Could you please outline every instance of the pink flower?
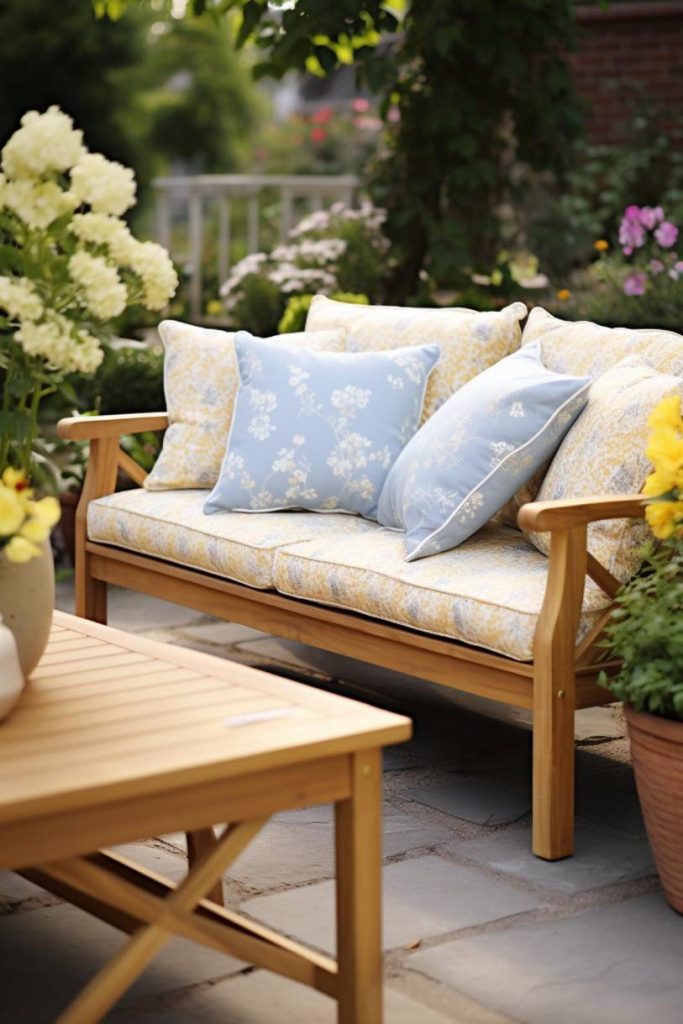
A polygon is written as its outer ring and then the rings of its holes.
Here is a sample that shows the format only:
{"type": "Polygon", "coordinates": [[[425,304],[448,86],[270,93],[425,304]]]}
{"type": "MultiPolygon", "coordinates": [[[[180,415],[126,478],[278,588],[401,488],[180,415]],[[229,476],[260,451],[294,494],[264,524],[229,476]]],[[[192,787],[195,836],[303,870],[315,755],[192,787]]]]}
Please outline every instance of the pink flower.
{"type": "Polygon", "coordinates": [[[683,274],[683,261],[677,261],[674,265],[674,269],[677,273],[682,274],[683,274]]]}
{"type": "Polygon", "coordinates": [[[326,106],[320,108],[314,112],[311,118],[312,123],[320,125],[328,123],[332,118],[333,112],[330,106],[326,106]]]}
{"type": "Polygon", "coordinates": [[[311,140],[315,143],[323,142],[327,138],[328,132],[322,127],[313,127],[310,133],[311,140]]]}
{"type": "Polygon", "coordinates": [[[624,282],[623,289],[624,293],[629,296],[639,296],[644,294],[646,290],[647,280],[645,273],[638,271],[634,271],[628,275],[624,282]]]}
{"type": "Polygon", "coordinates": [[[662,207],[648,207],[646,206],[641,208],[640,213],[640,222],[646,229],[651,230],[664,219],[664,213],[662,207]]]}
{"type": "Polygon", "coordinates": [[[401,120],[401,116],[399,108],[393,105],[388,111],[387,118],[390,123],[397,123],[401,120]]]}
{"type": "Polygon", "coordinates": [[[364,113],[368,111],[370,104],[368,100],[364,98],[360,97],[353,100],[352,105],[352,109],[357,113],[364,113]]]}
{"type": "Polygon", "coordinates": [[[678,236],[678,228],[670,222],[663,220],[655,232],[655,238],[662,248],[669,248],[675,244],[678,236]]]}
{"type": "Polygon", "coordinates": [[[641,247],[645,241],[645,232],[640,219],[640,208],[634,205],[630,205],[625,209],[619,229],[619,242],[623,249],[625,255],[630,255],[633,249],[641,247]]]}
{"type": "Polygon", "coordinates": [[[662,273],[665,269],[665,265],[661,260],[657,259],[652,259],[649,264],[649,267],[653,275],[658,275],[662,273]]]}

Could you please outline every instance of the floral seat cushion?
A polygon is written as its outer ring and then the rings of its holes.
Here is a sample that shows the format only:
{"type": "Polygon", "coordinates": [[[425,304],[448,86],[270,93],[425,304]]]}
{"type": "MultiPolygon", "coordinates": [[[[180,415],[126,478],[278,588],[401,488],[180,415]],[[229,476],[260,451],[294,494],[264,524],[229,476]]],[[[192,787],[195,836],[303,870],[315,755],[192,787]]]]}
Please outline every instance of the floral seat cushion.
{"type": "Polygon", "coordinates": [[[359,535],[368,530],[377,529],[376,525],[356,517],[341,514],[320,516],[304,512],[274,512],[264,516],[230,511],[208,517],[202,511],[207,492],[196,490],[153,492],[137,489],[118,493],[92,501],[88,508],[88,535],[90,539],[159,558],[194,569],[198,569],[261,589],[273,588],[273,556],[278,547],[334,533],[359,535]]]}
{"type": "MultiPolygon", "coordinates": [[[[545,591],[549,560],[534,548],[518,530],[490,524],[455,549],[413,562],[404,561],[404,535],[381,527],[360,535],[327,535],[278,549],[274,559],[274,584],[279,593],[358,612],[383,620],[478,646],[525,662],[532,659],[534,634],[545,591]]],[[[588,579],[579,636],[587,634],[609,599],[588,579]]]]}

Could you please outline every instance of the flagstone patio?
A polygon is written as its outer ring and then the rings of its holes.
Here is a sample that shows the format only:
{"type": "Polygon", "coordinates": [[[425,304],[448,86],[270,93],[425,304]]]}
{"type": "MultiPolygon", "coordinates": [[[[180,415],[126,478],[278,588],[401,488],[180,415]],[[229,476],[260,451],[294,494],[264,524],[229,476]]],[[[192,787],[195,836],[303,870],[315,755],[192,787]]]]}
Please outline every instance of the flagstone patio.
{"type": "MultiPolygon", "coordinates": [[[[262,667],[411,715],[416,723],[413,742],[387,752],[385,763],[385,872],[386,1024],[550,1024],[639,1024],[648,1017],[662,1024],[680,1024],[682,995],[683,921],[665,904],[654,870],[635,792],[621,713],[610,707],[577,713],[577,855],[552,865],[531,856],[528,778],[530,735],[524,715],[407,677],[323,653],[126,592],[114,592],[111,601],[111,625],[262,667]]],[[[222,955],[177,940],[166,949],[107,1020],[138,1024],[219,1024],[333,1024],[334,1004],[316,993],[222,955]]],[[[0,873],[0,974],[4,1020],[40,1024],[53,1018],[121,940],[118,932],[15,876],[0,873]]],[[[305,809],[276,816],[236,865],[226,885],[228,900],[256,919],[284,929],[323,950],[333,950],[333,855],[330,807],[305,809]]],[[[126,848],[147,865],[178,879],[185,871],[182,837],[172,834],[126,848]]],[[[71,589],[60,586],[59,605],[70,611],[71,589]]]]}

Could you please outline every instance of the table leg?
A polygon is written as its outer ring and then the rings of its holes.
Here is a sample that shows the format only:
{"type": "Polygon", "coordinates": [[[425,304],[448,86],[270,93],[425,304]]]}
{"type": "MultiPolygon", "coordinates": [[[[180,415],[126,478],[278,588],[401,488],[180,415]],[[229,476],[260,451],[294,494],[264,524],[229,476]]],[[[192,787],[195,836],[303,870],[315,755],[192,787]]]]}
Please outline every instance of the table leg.
{"type": "MultiPolygon", "coordinates": [[[[215,847],[218,842],[213,828],[206,828],[185,833],[186,837],[188,861],[188,867],[191,868],[196,862],[205,850],[215,847]]],[[[219,879],[216,884],[207,894],[207,898],[221,906],[224,906],[223,880],[219,879]]]]}
{"type": "Polygon", "coordinates": [[[382,942],[381,897],[382,846],[381,803],[382,766],[380,749],[351,755],[352,777],[352,797],[335,805],[336,828],[337,916],[338,1002],[338,1024],[382,1024],[382,942]]]}

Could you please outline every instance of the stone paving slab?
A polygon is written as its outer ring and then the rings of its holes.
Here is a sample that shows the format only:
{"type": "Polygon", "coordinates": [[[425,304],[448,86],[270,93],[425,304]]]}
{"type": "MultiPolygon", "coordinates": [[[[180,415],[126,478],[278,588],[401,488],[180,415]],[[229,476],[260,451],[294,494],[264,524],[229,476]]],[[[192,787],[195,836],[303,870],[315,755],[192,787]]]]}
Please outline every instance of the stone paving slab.
{"type": "Polygon", "coordinates": [[[643,1024],[649,1020],[661,1024],[680,1024],[683,1017],[683,919],[670,908],[658,892],[560,919],[509,926],[503,930],[451,941],[439,947],[411,954],[407,965],[527,1024],[643,1024]]]}
{"type": "Polygon", "coordinates": [[[493,835],[451,844],[452,852],[498,872],[520,879],[531,885],[564,894],[571,894],[654,875],[656,872],[647,840],[591,824],[576,822],[576,853],[574,857],[554,862],[545,861],[532,855],[530,829],[499,832],[493,835]]]}
{"type": "Polygon", "coordinates": [[[444,784],[405,790],[405,796],[453,816],[477,824],[490,826],[508,823],[519,819],[530,811],[530,796],[528,792],[507,787],[498,780],[492,780],[455,776],[444,784]]]}
{"type": "Polygon", "coordinates": [[[45,897],[45,890],[35,885],[14,872],[2,870],[0,874],[0,908],[19,903],[25,900],[45,897]]]}
{"type": "MultiPolygon", "coordinates": [[[[456,865],[436,856],[425,856],[389,865],[383,871],[384,893],[384,948],[391,949],[418,940],[439,935],[537,908],[542,904],[534,896],[521,892],[505,882],[487,877],[470,866],[456,865]]],[[[283,932],[328,952],[335,950],[334,913],[334,886],[332,882],[324,882],[276,894],[249,899],[242,908],[253,917],[283,932]]]]}
{"type": "Polygon", "coordinates": [[[644,836],[646,831],[632,767],[628,764],[603,763],[607,760],[593,755],[585,769],[581,763],[581,755],[579,753],[576,792],[576,809],[579,816],[640,837],[644,836]]]}
{"type": "MultiPolygon", "coordinates": [[[[327,806],[280,814],[267,825],[229,870],[230,877],[255,890],[293,885],[334,876],[333,808],[327,806]]],[[[416,817],[385,807],[383,816],[384,856],[392,856],[446,842],[451,838],[450,829],[437,825],[425,825],[416,817]]]]}
{"type": "MultiPolygon", "coordinates": [[[[309,988],[263,971],[254,971],[177,998],[172,1005],[165,1004],[155,1008],[126,1008],[112,1014],[107,1020],[112,1024],[192,1024],[200,1021],[204,1024],[336,1024],[336,1009],[333,1001],[309,988]]],[[[449,1024],[459,1019],[431,1009],[400,993],[387,988],[385,998],[385,1024],[449,1024]]]]}
{"type": "MultiPolygon", "coordinates": [[[[18,1024],[43,1024],[54,1019],[103,964],[115,954],[125,938],[121,932],[68,904],[59,905],[5,915],[0,920],[0,984],[1,1000],[0,1019],[18,1024]]],[[[221,979],[243,969],[245,965],[236,959],[181,939],[172,939],[124,998],[124,1002],[148,998],[205,981],[221,979]]]]}

